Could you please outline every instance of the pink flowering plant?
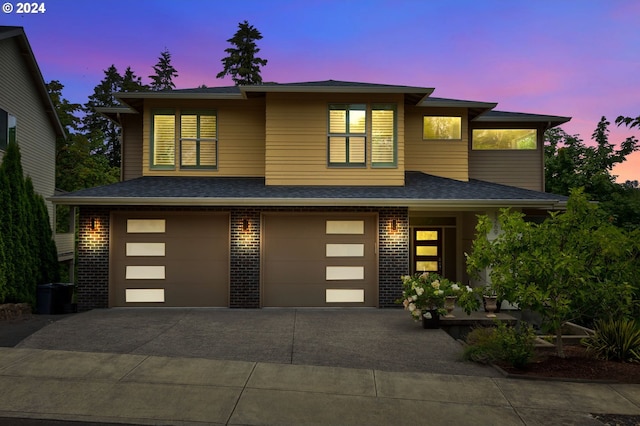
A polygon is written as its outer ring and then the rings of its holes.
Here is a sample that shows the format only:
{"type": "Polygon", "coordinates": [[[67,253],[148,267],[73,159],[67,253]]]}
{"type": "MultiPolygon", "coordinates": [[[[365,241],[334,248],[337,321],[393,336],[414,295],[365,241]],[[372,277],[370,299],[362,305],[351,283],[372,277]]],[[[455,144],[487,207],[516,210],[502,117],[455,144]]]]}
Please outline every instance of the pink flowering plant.
{"type": "Polygon", "coordinates": [[[403,297],[396,303],[402,303],[405,309],[409,311],[413,319],[417,321],[421,319],[422,315],[430,315],[430,311],[436,311],[440,316],[445,314],[444,304],[446,296],[452,296],[457,298],[457,303],[468,315],[472,310],[477,310],[480,306],[480,300],[478,296],[478,291],[468,286],[462,286],[460,283],[454,282],[434,273],[425,272],[423,273],[418,273],[412,276],[408,275],[402,276],[403,297]]]}

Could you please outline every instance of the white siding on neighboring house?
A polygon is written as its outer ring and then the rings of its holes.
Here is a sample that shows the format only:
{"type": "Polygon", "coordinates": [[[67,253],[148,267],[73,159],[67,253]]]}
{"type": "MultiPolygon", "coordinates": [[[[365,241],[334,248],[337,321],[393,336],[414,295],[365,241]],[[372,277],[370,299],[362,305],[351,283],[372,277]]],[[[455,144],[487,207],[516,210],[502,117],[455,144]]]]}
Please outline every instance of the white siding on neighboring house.
{"type": "MultiPolygon", "coordinates": [[[[19,48],[16,38],[7,38],[0,41],[0,57],[2,61],[0,68],[0,108],[17,118],[17,126],[16,139],[20,148],[24,173],[31,177],[36,191],[46,198],[50,197],[54,194],[55,184],[55,167],[56,133],[46,112],[41,97],[38,92],[36,84],[28,69],[26,61],[19,48]]],[[[54,210],[51,202],[46,201],[52,226],[54,225],[54,210]]],[[[5,154],[0,149],[0,157],[5,154]]]]}

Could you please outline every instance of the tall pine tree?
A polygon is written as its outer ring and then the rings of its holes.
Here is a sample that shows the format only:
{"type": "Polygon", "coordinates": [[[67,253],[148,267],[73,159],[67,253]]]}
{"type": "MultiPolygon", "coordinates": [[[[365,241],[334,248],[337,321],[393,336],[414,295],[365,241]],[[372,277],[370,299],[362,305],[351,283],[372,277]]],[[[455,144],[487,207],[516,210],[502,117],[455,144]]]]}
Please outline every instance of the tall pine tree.
{"type": "Polygon", "coordinates": [[[89,98],[83,109],[86,114],[82,122],[82,128],[90,142],[93,153],[105,156],[111,167],[120,167],[121,159],[120,128],[114,123],[95,111],[95,107],[113,107],[121,105],[114,97],[114,93],[123,92],[143,91],[148,90],[148,86],[142,84],[141,80],[128,66],[124,75],[120,75],[115,65],[111,65],[104,73],[105,75],[102,81],[94,88],[94,92],[89,98]]]}
{"type": "Polygon", "coordinates": [[[224,50],[229,55],[222,59],[223,66],[223,70],[215,76],[223,79],[226,75],[230,75],[235,85],[245,85],[262,84],[262,78],[260,72],[260,67],[267,65],[267,60],[255,56],[260,50],[257,46],[255,41],[263,38],[259,31],[245,20],[245,21],[239,24],[239,28],[233,37],[227,40],[233,46],[224,50]]]}
{"type": "Polygon", "coordinates": [[[153,67],[155,74],[148,76],[151,80],[150,89],[154,91],[167,91],[175,89],[175,85],[173,82],[173,78],[178,76],[177,70],[171,65],[171,55],[167,48],[161,52],[157,63],[153,67]]]}

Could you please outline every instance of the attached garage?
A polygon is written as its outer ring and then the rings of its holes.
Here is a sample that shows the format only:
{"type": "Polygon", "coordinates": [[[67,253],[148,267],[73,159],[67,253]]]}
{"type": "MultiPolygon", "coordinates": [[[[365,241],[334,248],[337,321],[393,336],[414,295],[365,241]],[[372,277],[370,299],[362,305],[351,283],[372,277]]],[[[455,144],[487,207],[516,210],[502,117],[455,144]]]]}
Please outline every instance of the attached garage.
{"type": "Polygon", "coordinates": [[[376,250],[378,237],[377,214],[338,215],[307,213],[264,213],[262,217],[262,307],[287,307],[378,306],[378,263],[376,250]]]}
{"type": "Polygon", "coordinates": [[[230,219],[228,213],[194,212],[153,212],[137,213],[116,211],[111,214],[111,240],[109,306],[229,307],[229,223],[230,219]]]}

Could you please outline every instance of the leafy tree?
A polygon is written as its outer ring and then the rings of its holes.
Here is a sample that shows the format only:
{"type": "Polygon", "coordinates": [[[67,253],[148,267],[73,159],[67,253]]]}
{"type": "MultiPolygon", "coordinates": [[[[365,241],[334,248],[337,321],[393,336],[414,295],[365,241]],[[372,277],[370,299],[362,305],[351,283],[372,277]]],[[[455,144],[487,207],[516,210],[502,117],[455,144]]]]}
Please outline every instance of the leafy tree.
{"type": "Polygon", "coordinates": [[[156,91],[168,91],[176,88],[175,84],[173,82],[173,78],[178,76],[177,70],[171,65],[171,55],[167,48],[161,52],[157,63],[153,67],[155,74],[148,76],[152,81],[150,87],[151,90],[156,91]]]}
{"type": "Polygon", "coordinates": [[[468,271],[474,275],[488,267],[491,285],[500,298],[516,304],[522,309],[531,310],[541,315],[543,327],[556,335],[557,355],[564,356],[561,335],[561,327],[566,321],[575,320],[585,323],[609,315],[637,315],[638,298],[640,294],[638,276],[640,272],[640,245],[638,241],[639,231],[629,232],[612,225],[599,206],[588,202],[584,192],[575,189],[570,196],[565,213],[552,212],[547,220],[539,224],[526,221],[523,214],[504,209],[499,216],[500,233],[493,239],[488,238],[494,225],[487,216],[480,216],[471,254],[467,258],[468,271]]]}
{"type": "Polygon", "coordinates": [[[128,67],[125,71],[124,75],[120,75],[115,65],[111,65],[104,73],[105,75],[102,81],[94,88],[94,92],[89,98],[83,109],[86,114],[82,121],[82,128],[91,144],[92,153],[106,156],[111,167],[120,167],[121,159],[120,134],[120,128],[114,123],[95,111],[95,107],[113,107],[121,105],[115,98],[114,93],[120,92],[143,91],[148,90],[148,86],[144,85],[139,77],[128,67]]]}
{"type": "Polygon", "coordinates": [[[235,85],[243,85],[262,84],[262,79],[260,72],[260,67],[267,65],[267,60],[255,56],[260,50],[257,46],[255,41],[263,38],[259,31],[246,21],[239,23],[239,28],[233,37],[226,41],[233,46],[224,50],[229,55],[222,59],[223,66],[223,70],[216,75],[216,78],[223,78],[227,75],[230,75],[235,85]]]}
{"type": "MultiPolygon", "coordinates": [[[[119,169],[110,166],[107,157],[103,155],[92,155],[92,150],[88,138],[80,132],[81,121],[77,116],[82,110],[81,105],[72,103],[65,99],[62,94],[64,87],[60,82],[55,80],[46,84],[56,112],[61,122],[65,126],[67,133],[66,137],[59,137],[56,143],[56,188],[66,191],[72,191],[117,182],[119,178],[119,169]]],[[[67,206],[57,206],[56,217],[57,223],[55,228],[61,232],[69,232],[68,226],[69,222],[68,217],[70,210],[67,206]]]]}
{"type": "Polygon", "coordinates": [[[640,128],[640,116],[633,118],[632,117],[618,116],[615,121],[617,125],[619,125],[623,124],[628,127],[631,128],[636,127],[636,126],[640,128]]]}
{"type": "Polygon", "coordinates": [[[609,122],[603,116],[592,136],[595,146],[587,145],[576,135],[569,135],[561,129],[557,128],[551,129],[545,134],[545,175],[546,191],[569,196],[571,190],[575,188],[583,188],[592,200],[602,203],[604,209],[616,225],[630,228],[635,227],[640,227],[640,210],[635,202],[636,192],[628,187],[615,182],[615,176],[611,174],[614,166],[625,161],[627,155],[640,149],[640,145],[635,137],[630,137],[621,143],[619,149],[609,142],[609,122]]]}

